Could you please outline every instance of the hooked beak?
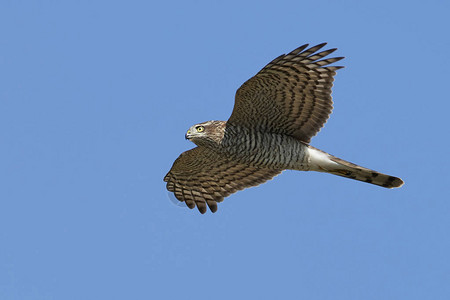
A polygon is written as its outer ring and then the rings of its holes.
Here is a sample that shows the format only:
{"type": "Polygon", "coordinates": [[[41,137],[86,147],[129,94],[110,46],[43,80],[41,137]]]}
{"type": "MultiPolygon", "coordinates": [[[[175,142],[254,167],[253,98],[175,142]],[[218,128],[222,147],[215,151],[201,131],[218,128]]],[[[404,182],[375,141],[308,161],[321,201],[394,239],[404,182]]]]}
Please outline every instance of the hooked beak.
{"type": "Polygon", "coordinates": [[[185,139],[188,140],[190,136],[191,132],[189,129],[185,135],[185,139]]]}

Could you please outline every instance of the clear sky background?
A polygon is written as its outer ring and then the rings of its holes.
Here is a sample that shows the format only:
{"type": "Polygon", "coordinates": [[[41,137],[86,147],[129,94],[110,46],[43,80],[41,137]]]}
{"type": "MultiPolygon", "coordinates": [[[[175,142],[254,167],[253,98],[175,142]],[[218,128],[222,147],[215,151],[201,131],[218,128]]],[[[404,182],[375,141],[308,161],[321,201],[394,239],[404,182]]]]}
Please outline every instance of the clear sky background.
{"type": "Polygon", "coordinates": [[[125,1],[0,1],[0,299],[425,299],[450,299],[449,102],[450,3],[446,1],[125,1]],[[389,190],[327,174],[287,171],[266,184],[234,194],[220,204],[218,213],[203,215],[172,203],[162,179],[180,153],[195,146],[183,138],[190,125],[212,119],[227,120],[232,110],[236,88],[274,58],[305,43],[325,42],[338,49],[336,56],[346,56],[333,88],[335,110],[323,129],[311,144],[335,155],[370,168],[401,177],[407,182],[401,189],[389,190]]]}

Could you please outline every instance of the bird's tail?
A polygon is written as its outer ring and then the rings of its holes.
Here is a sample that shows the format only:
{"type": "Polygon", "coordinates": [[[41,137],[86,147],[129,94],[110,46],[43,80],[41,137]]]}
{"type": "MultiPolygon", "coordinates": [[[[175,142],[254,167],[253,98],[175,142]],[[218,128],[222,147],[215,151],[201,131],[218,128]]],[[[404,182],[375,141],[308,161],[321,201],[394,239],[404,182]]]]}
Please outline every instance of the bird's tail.
{"type": "Polygon", "coordinates": [[[401,187],[404,183],[400,178],[380,173],[376,171],[362,167],[352,163],[333,156],[325,152],[311,146],[308,146],[310,157],[310,164],[311,166],[310,170],[329,173],[340,176],[373,184],[388,188],[392,188],[401,187]]]}

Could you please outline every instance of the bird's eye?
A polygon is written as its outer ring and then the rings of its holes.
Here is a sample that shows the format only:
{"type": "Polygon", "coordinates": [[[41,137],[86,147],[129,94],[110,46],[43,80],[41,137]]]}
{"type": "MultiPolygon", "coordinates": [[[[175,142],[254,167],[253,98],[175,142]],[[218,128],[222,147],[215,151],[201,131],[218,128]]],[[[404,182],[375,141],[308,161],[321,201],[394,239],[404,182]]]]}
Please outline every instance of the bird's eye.
{"type": "Polygon", "coordinates": [[[204,131],[204,127],[203,126],[199,126],[197,127],[196,128],[197,132],[203,132],[204,131]]]}

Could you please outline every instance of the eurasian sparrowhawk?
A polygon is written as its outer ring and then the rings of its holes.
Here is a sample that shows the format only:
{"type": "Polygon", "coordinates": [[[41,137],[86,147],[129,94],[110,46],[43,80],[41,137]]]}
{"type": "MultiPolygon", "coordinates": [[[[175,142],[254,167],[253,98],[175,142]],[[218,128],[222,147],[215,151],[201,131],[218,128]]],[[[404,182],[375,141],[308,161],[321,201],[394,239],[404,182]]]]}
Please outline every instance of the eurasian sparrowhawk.
{"type": "Polygon", "coordinates": [[[343,66],[328,66],[344,58],[340,57],[323,59],[337,49],[318,52],[327,43],[323,43],[307,49],[308,45],[304,45],[285,55],[280,56],[272,61],[237,90],[234,109],[228,121],[209,121],[191,126],[185,137],[199,146],[180,155],[164,179],[167,183],[167,189],[175,194],[177,199],[186,203],[189,208],[197,207],[201,213],[205,213],[208,206],[212,212],[217,212],[217,203],[236,191],[261,184],[279,174],[286,169],[325,172],[370,183],[388,188],[400,187],[404,182],[399,178],[383,174],[348,162],[308,145],[311,139],[326,122],[332,110],[331,88],[334,74],[343,66]]]}

